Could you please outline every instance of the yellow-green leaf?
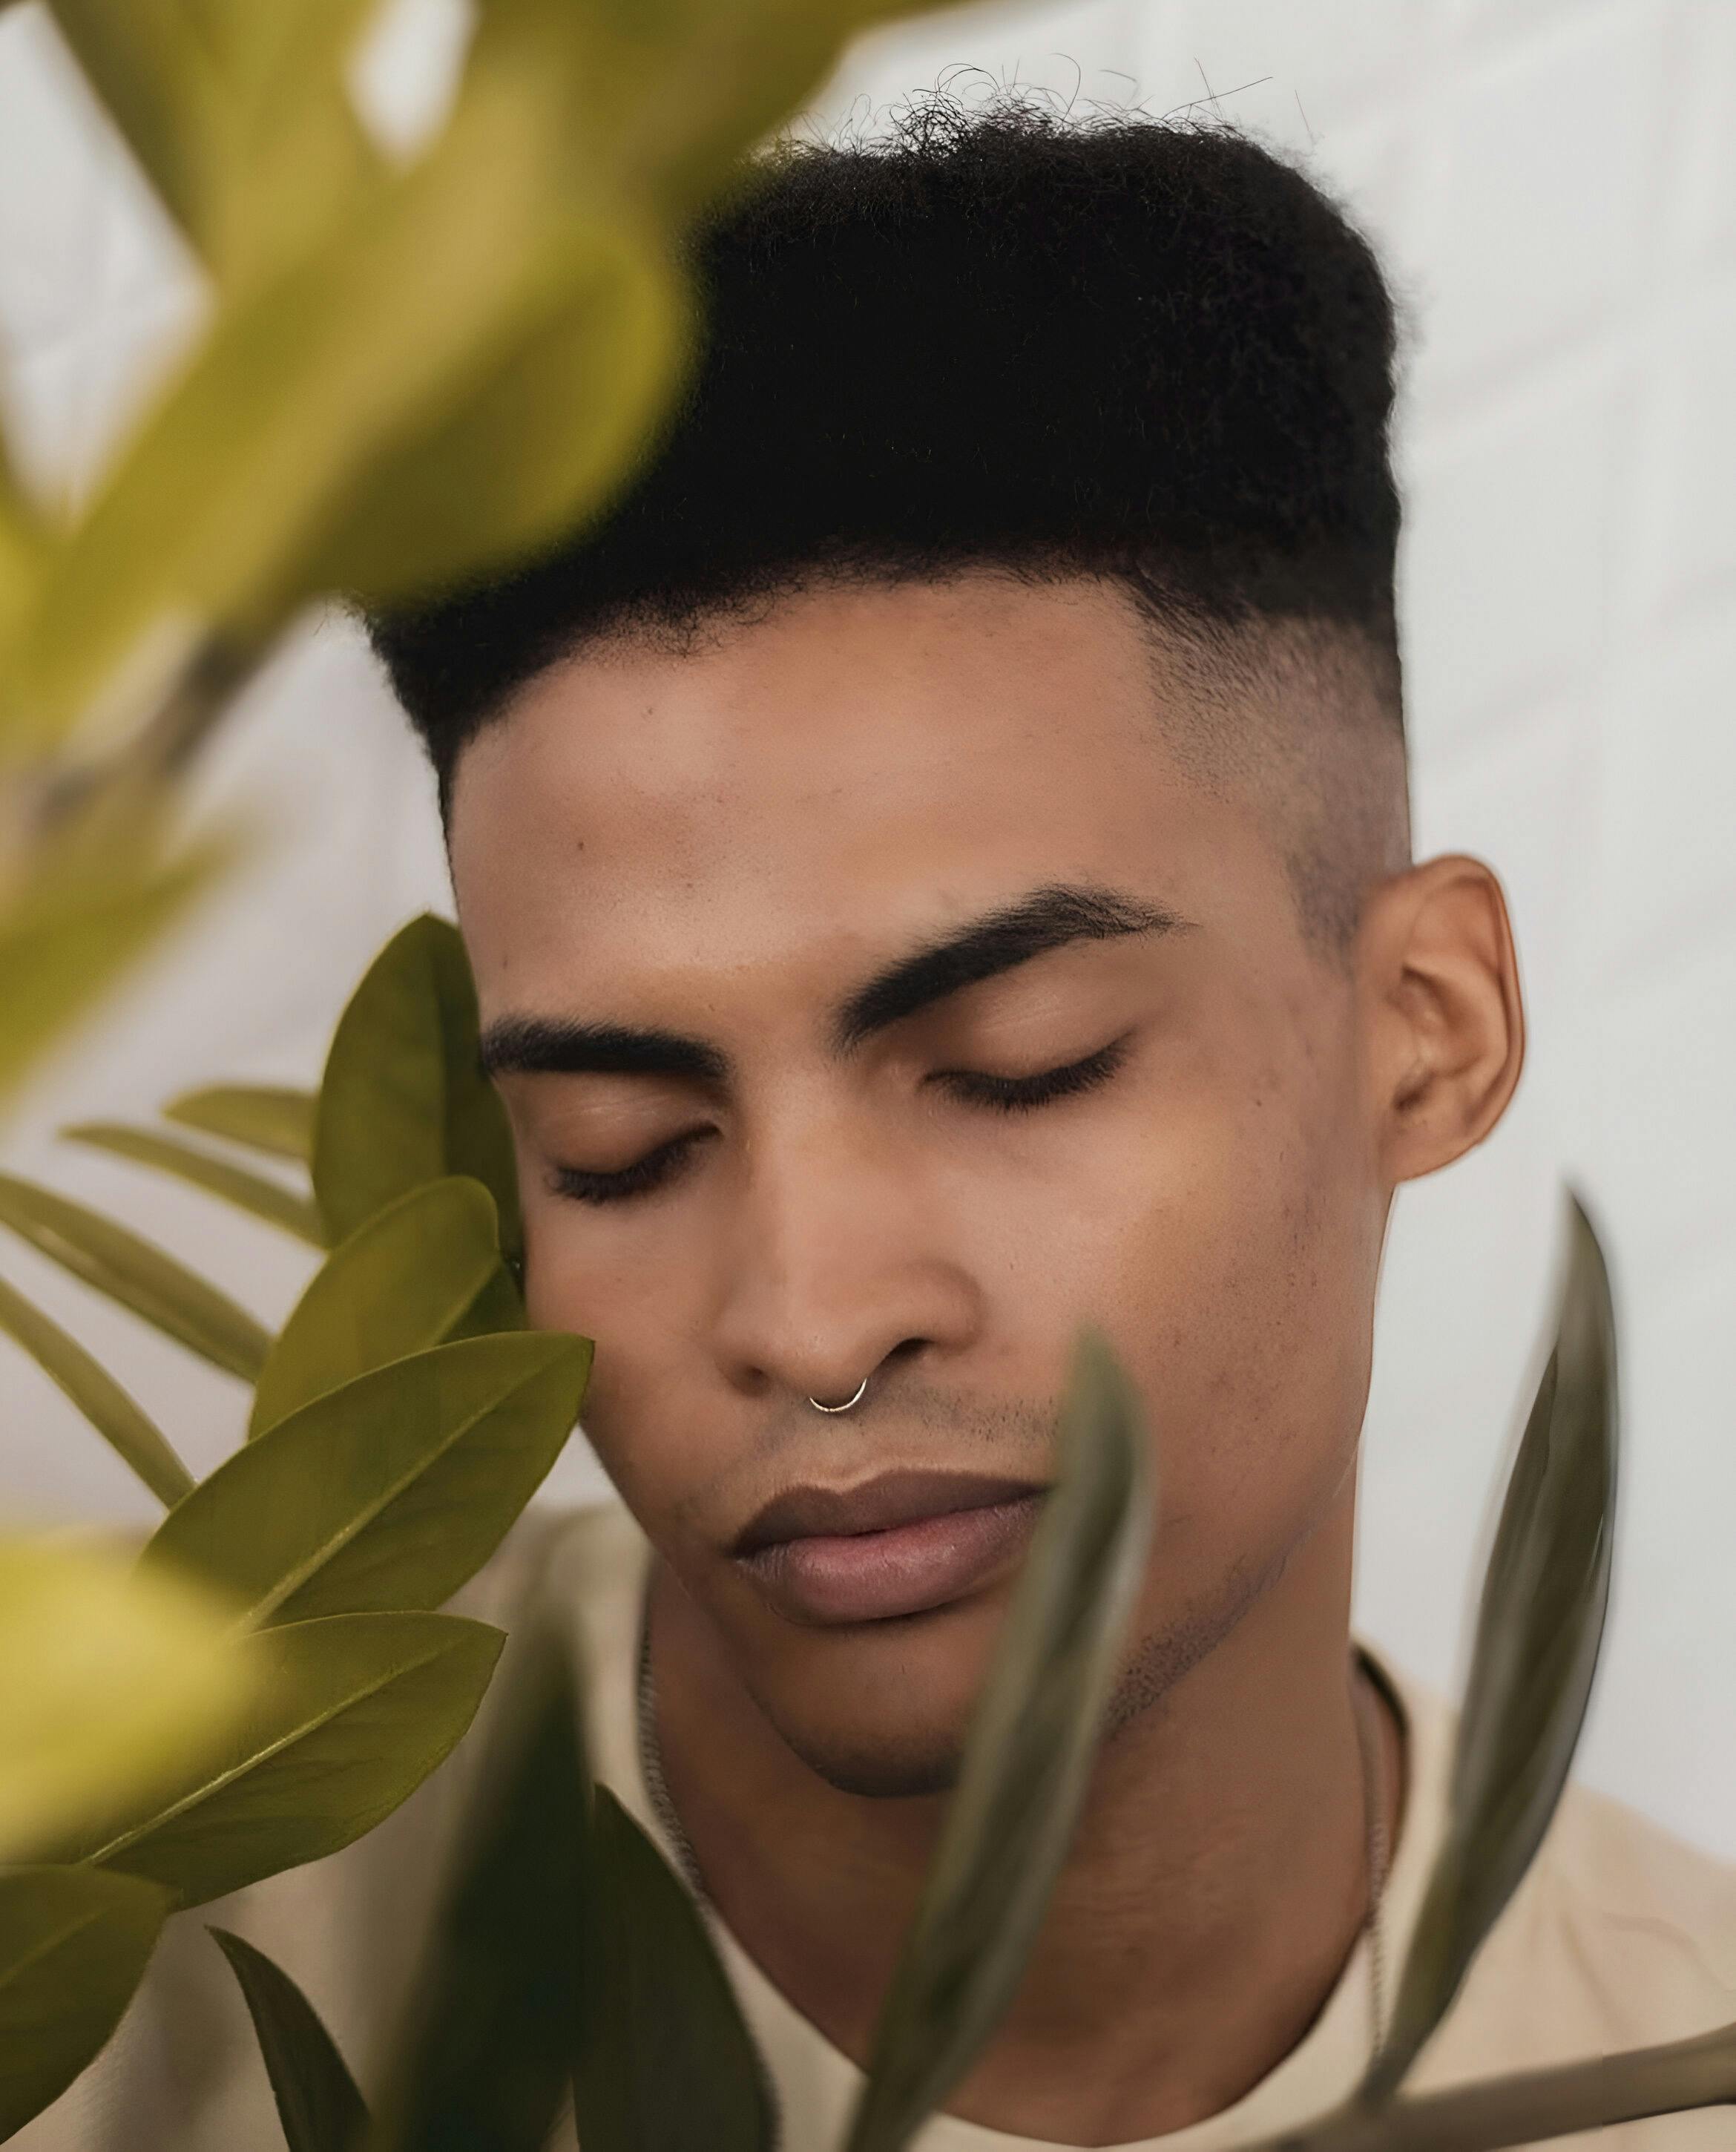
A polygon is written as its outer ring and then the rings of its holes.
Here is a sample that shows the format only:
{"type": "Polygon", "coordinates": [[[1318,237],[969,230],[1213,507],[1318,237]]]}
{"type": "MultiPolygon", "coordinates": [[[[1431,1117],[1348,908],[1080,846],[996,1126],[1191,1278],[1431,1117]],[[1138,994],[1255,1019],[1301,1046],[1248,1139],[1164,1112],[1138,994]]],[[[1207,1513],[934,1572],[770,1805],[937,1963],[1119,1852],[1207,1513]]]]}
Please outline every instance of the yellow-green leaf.
{"type": "Polygon", "coordinates": [[[173,1758],[202,1756],[234,1720],[246,1693],[246,1667],[229,1638],[234,1611],[215,1594],[174,1574],[139,1579],[131,1556],[44,1536],[0,1538],[0,1862],[32,1858],[60,1834],[125,1799],[173,1758]]]}
{"type": "Polygon", "coordinates": [[[166,1119],[200,1132],[306,1165],[311,1161],[316,1098],[311,1092],[291,1088],[250,1085],[221,1085],[201,1088],[180,1095],[162,1109],[166,1119]]]}
{"type": "Polygon", "coordinates": [[[169,1134],[124,1124],[94,1122],[70,1125],[60,1131],[67,1139],[104,1150],[185,1180],[317,1247],[323,1245],[318,1212],[311,1197],[169,1134]]]}
{"type": "Polygon", "coordinates": [[[327,1058],[316,1115],[313,1173],[316,1190],[332,1239],[345,1239],[386,1205],[428,1181],[450,1175],[468,1175],[487,1186],[499,1209],[502,1245],[512,1255],[523,1242],[512,1139],[503,1106],[480,1066],[477,996],[462,940],[452,924],[425,913],[399,931],[377,957],[343,1013],[327,1058]]]}
{"type": "Polygon", "coordinates": [[[147,1799],[121,1805],[99,1826],[71,1835],[58,1854],[157,1881],[190,1906],[337,1850],[383,1820],[445,1757],[473,1718],[504,1641],[501,1632],[465,1619],[427,1612],[342,1616],[250,1633],[236,1647],[251,1677],[252,1702],[215,1753],[157,1776],[147,1799]]]}
{"type": "MultiPolygon", "coordinates": [[[[488,381],[525,325],[545,320],[549,284],[611,251],[618,214],[558,200],[551,170],[560,150],[552,86],[518,76],[467,92],[435,150],[367,195],[315,251],[220,311],[209,338],[124,453],[51,565],[38,603],[18,643],[11,693],[15,710],[47,738],[66,728],[104,690],[123,718],[134,703],[147,704],[189,643],[216,627],[263,642],[322,586],[321,561],[358,501],[368,499],[370,471],[447,419],[479,383],[488,381]]],[[[468,560],[464,501],[453,495],[442,522],[452,537],[448,572],[460,576],[468,560]]]]}
{"type": "Polygon", "coordinates": [[[1119,1666],[1121,1641],[1142,1581],[1155,1509],[1150,1448],[1136,1393],[1103,1339],[1088,1330],[1080,1340],[1062,1418],[1055,1480],[1035,1535],[970,1728],[956,1792],[875,2036],[867,2080],[848,2137],[848,2152],[898,2152],[968,2069],[1011,2001],[1067,1851],[1093,1765],[1102,1718],[1119,1666]]]}
{"type": "Polygon", "coordinates": [[[601,225],[585,231],[569,257],[550,268],[538,304],[528,309],[490,368],[445,416],[372,467],[317,560],[318,581],[347,593],[430,589],[499,566],[579,525],[614,491],[670,394],[686,342],[676,282],[651,235],[601,225]]]}
{"type": "Polygon", "coordinates": [[[588,1341],[553,1333],[529,1332],[459,1341],[361,1375],[268,1430],[225,1461],[164,1519],[141,1557],[147,1571],[164,1563],[205,1576],[235,1599],[252,1622],[291,1622],[336,1613],[436,1606],[487,1560],[552,1466],[576,1419],[591,1358],[588,1341]]]}
{"type": "Polygon", "coordinates": [[[90,1354],[48,1316],[0,1279],[0,1329],[8,1333],[45,1371],[158,1499],[170,1506],[193,1487],[192,1477],[161,1432],[125,1391],[90,1354]]]}
{"type": "Polygon", "coordinates": [[[9,2138],[58,2096],[106,2044],[144,1973],[170,1903],[165,1892],[137,1879],[68,1866],[34,1866],[0,1874],[0,2140],[9,2138]]]}
{"type": "Polygon", "coordinates": [[[346,2063],[316,2010],[297,1983],[266,1954],[231,1931],[212,1926],[207,1930],[224,1952],[245,2002],[274,2095],[288,2152],[355,2152],[368,2119],[366,2106],[346,2063]]]}
{"type": "Polygon", "coordinates": [[[1451,2003],[1475,1955],[1528,1867],[1548,1827],[1572,1764],[1598,1657],[1609,1591],[1618,1433],[1615,1318],[1608,1276],[1596,1234],[1577,1195],[1566,1195],[1566,1256],[1553,1347],[1520,1444],[1483,1586],[1472,1662],[1453,1761],[1448,1820],[1401,1976],[1389,2030],[1361,2091],[1365,2104],[1390,2097],[1451,2003]]]}
{"type": "Polygon", "coordinates": [[[0,1224],[8,1227],[53,1260],[214,1364],[252,1381],[263,1365],[271,1339],[263,1327],[225,1295],[156,1246],[86,1206],[10,1174],[0,1173],[0,1224]]]}
{"type": "Polygon", "coordinates": [[[355,1378],[437,1345],[463,1322],[491,1280],[503,1274],[493,1200],[478,1180],[453,1175],[413,1189],[356,1229],[317,1271],[277,1337],[259,1378],[250,1425],[254,1436],[355,1378]]]}
{"type": "Polygon", "coordinates": [[[0,908],[0,1005],[7,1018],[0,1030],[0,1103],[30,1072],[34,1063],[178,920],[228,860],[229,848],[207,846],[159,863],[146,850],[118,851],[104,869],[47,878],[26,886],[0,908]]]}
{"type": "Polygon", "coordinates": [[[299,252],[377,177],[377,162],[345,94],[342,69],[368,0],[303,0],[293,8],[247,5],[201,8],[184,0],[49,0],[62,33],[170,212],[209,265],[226,284],[260,277],[299,252]]]}

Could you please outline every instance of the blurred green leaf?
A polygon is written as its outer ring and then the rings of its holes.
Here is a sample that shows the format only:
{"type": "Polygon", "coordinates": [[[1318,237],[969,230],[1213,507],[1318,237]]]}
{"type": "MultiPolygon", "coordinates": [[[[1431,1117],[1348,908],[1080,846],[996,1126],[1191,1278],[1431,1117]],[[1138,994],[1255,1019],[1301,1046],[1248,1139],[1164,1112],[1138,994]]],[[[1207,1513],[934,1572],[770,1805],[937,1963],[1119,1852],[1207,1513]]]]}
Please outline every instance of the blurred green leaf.
{"type": "Polygon", "coordinates": [[[876,2034],[865,2086],[848,2139],[848,2152],[898,2152],[966,2071],[1000,2021],[1021,1976],[1069,1846],[1087,1785],[1126,1627],[1142,1581],[1155,1507],[1150,1449],[1136,1394],[1101,1336],[1088,1329],[1081,1336],[1061,1419],[1055,1482],[1035,1535],[971,1724],[955,1794],[876,2034]]]}
{"type": "Polygon", "coordinates": [[[426,1182],[453,1174],[482,1180],[498,1205],[503,1248],[515,1255],[523,1243],[512,1139],[503,1106],[479,1064],[478,1002],[467,957],[456,927],[426,913],[401,929],[374,961],[340,1019],[327,1059],[316,1115],[313,1170],[316,1190],[333,1241],[346,1238],[385,1205],[426,1182]]]}
{"type": "Polygon", "coordinates": [[[190,0],[49,0],[61,31],[169,211],[210,266],[227,283],[259,276],[297,253],[376,177],[378,164],[346,94],[342,69],[371,0],[301,0],[296,8],[190,4],[190,0]]]}
{"type": "Polygon", "coordinates": [[[251,1678],[251,1702],[212,1755],[180,1759],[153,1780],[149,1799],[119,1804],[101,1825],[71,1834],[58,1855],[148,1878],[173,1890],[182,1905],[195,1904],[340,1850],[384,1820],[449,1752],[473,1717],[504,1640],[499,1631],[456,1617],[418,1612],[340,1616],[245,1634],[236,1648],[251,1678]]]}
{"type": "Polygon", "coordinates": [[[251,1381],[258,1376],[269,1348],[270,1336],[255,1319],[223,1293],[152,1244],[80,1204],[9,1174],[0,1173],[0,1221],[65,1268],[212,1363],[251,1381]]]}
{"type": "Polygon", "coordinates": [[[248,1668],[229,1634],[234,1611],[211,1591],[180,1576],[139,1577],[132,1555],[44,1536],[0,1538],[0,1863],[37,1857],[56,1837],[129,1796],[173,1759],[201,1757],[235,1721],[247,1688],[248,1668]]]}
{"type": "Polygon", "coordinates": [[[312,1401],[363,1374],[433,1347],[454,1332],[493,1277],[502,1275],[493,1200],[481,1184],[468,1177],[453,1176],[424,1184],[375,1214],[337,1247],[316,1275],[283,1327],[259,1378],[251,1424],[255,1436],[312,1401]]]}
{"type": "Polygon", "coordinates": [[[578,2135],[587,2152],[690,2152],[696,2116],[704,2116],[706,2152],[767,2152],[774,2139],[765,2073],[694,1900],[649,1838],[605,1787],[597,1787],[593,1804],[590,1884],[591,1912],[582,1980],[580,2034],[573,2076],[578,2135]]]}
{"type": "Polygon", "coordinates": [[[367,2152],[541,2152],[566,2097],[579,2007],[590,1793],[578,1699],[564,1649],[550,1635],[516,1636],[499,1679],[508,1685],[489,1733],[487,1770],[473,1799],[407,2019],[409,2035],[398,2051],[367,2152]]]}
{"type": "Polygon", "coordinates": [[[206,845],[170,857],[159,853],[143,829],[133,844],[114,846],[104,861],[68,860],[65,870],[38,871],[0,906],[0,1004],[7,1017],[0,1033],[0,1104],[61,1033],[89,1013],[104,993],[157,941],[210,884],[230,855],[228,846],[206,845]]]}
{"type": "Polygon", "coordinates": [[[123,1124],[96,1122],[69,1125],[60,1131],[66,1139],[96,1148],[181,1179],[318,1247],[323,1244],[318,1213],[311,1200],[278,1183],[170,1135],[123,1124]]]}
{"type": "Polygon", "coordinates": [[[588,510],[600,509],[671,388],[684,341],[677,288],[660,250],[647,234],[587,226],[567,259],[553,262],[535,304],[526,306],[514,336],[449,414],[375,464],[318,559],[320,580],[347,592],[399,592],[438,586],[506,563],[573,527],[588,510]],[[454,524],[453,501],[464,502],[463,519],[454,524]]]}
{"type": "MultiPolygon", "coordinates": [[[[13,722],[48,739],[64,731],[100,694],[118,722],[154,700],[200,638],[218,629],[254,645],[268,640],[332,580],[326,557],[377,495],[374,480],[411,444],[445,426],[549,310],[551,280],[568,294],[620,277],[621,212],[600,208],[600,190],[562,206],[554,188],[554,166],[572,152],[561,138],[558,84],[524,72],[477,81],[474,69],[436,150],[355,203],[317,249],[220,310],[206,339],[119,457],[73,532],[56,551],[10,668],[13,722]]],[[[645,417],[653,386],[635,372],[644,339],[630,336],[613,370],[592,370],[590,408],[600,439],[615,439],[624,458],[637,438],[603,397],[645,417]]],[[[442,580],[457,580],[477,558],[464,498],[454,491],[440,504],[442,580]]],[[[421,533],[406,581],[369,582],[365,596],[406,596],[422,587],[437,550],[431,530],[421,533]]]]}
{"type": "Polygon", "coordinates": [[[171,1506],[194,1485],[191,1475],[157,1427],[99,1363],[43,1312],[0,1280],[0,1329],[8,1333],[46,1372],[159,1500],[171,1506]]]}
{"type": "Polygon", "coordinates": [[[221,1085],[202,1088],[180,1095],[162,1110],[169,1120],[241,1145],[307,1165],[311,1160],[315,1103],[313,1093],[289,1088],[242,1085],[221,1085]]]}
{"type": "Polygon", "coordinates": [[[164,1563],[205,1576],[235,1597],[252,1622],[303,1621],[317,1616],[439,1605],[492,1554],[554,1461],[576,1419],[592,1356],[588,1341],[555,1333],[526,1332],[446,1344],[362,1376],[283,1420],[227,1459],[164,1519],[140,1558],[147,1571],[164,1563]]]}
{"type": "Polygon", "coordinates": [[[1571,1190],[1566,1195],[1567,1252],[1553,1348],[1521,1439],[1484,1583],[1472,1662],[1452,1768],[1449,1819],[1400,1979],[1391,2025],[1359,2094],[1367,2104],[1390,2097],[1449,2007],[1475,1953],[1531,1861],[1552,1817],[1578,1741],[1598,1656],[1609,1591],[1618,1427],[1614,1311],[1604,1258],[1586,1210],[1571,1190]]]}
{"type": "Polygon", "coordinates": [[[452,1338],[489,1335],[526,1328],[527,1320],[523,1294],[504,1263],[498,1266],[465,1312],[451,1327],[447,1335],[452,1338]]]}
{"type": "Polygon", "coordinates": [[[208,1931],[225,1953],[248,2008],[283,2129],[287,2152],[352,2152],[367,2124],[367,2110],[353,2078],[319,2016],[299,1986],[266,1954],[231,1931],[211,1926],[208,1931]]]}
{"type": "Polygon", "coordinates": [[[47,558],[50,535],[43,520],[26,490],[13,464],[3,426],[0,424],[0,650],[31,599],[47,558]]]}
{"type": "Polygon", "coordinates": [[[57,2098],[106,2044],[143,1975],[170,1902],[162,1891],[135,1879],[69,1866],[35,1866],[0,1873],[0,2141],[10,2137],[57,2098]]]}
{"type": "Polygon", "coordinates": [[[504,44],[524,35],[524,18],[557,18],[565,49],[556,66],[572,99],[573,134],[589,160],[600,162],[624,184],[675,218],[685,217],[734,174],[738,160],[806,104],[838,62],[847,41],[864,29],[914,12],[937,12],[931,0],[600,0],[582,8],[549,5],[549,0],[498,0],[481,13],[472,64],[487,64],[494,40],[504,44]]]}

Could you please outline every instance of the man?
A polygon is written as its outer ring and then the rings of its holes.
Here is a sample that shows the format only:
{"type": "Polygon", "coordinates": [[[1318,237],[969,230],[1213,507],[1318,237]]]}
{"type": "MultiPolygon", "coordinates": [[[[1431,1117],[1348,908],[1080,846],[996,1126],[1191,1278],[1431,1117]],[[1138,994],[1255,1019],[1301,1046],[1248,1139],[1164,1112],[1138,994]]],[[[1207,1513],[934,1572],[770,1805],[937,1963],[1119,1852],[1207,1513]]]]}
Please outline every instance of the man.
{"type": "MultiPolygon", "coordinates": [[[[924,2152],[1246,2143],[1341,2099],[1366,2067],[1443,1819],[1450,1715],[1349,1637],[1356,1464],[1383,1238],[1394,1188],[1463,1155],[1505,1111],[1524,1056],[1520,981],[1500,882],[1475,858],[1411,860],[1392,574],[1399,512],[1387,463],[1392,311],[1369,250],[1303,178],[1243,139],[1135,120],[1086,126],[936,107],[891,143],[771,160],[701,240],[706,355],[651,464],[600,523],[524,574],[375,624],[376,638],[439,774],[459,914],[519,1155],[532,1319],[597,1339],[585,1428],[624,1500],[540,1541],[541,1580],[585,1640],[600,1769],[701,1891],[775,2089],[786,2152],[835,2145],[943,1813],[968,1715],[1049,1478],[1055,1409],[1079,1322],[1099,1324],[1140,1386],[1162,1457],[1160,1524],[1080,1834],[1010,2018],[920,2143],[924,2152]]],[[[1736,1891],[1728,1875],[1607,1802],[1573,1794],[1419,2074],[1432,2084],[1688,2034],[1736,2016],[1736,1891]]],[[[256,1929],[329,2011],[366,2073],[394,1944],[379,1916],[418,1869],[422,1797],[372,1841],[261,1892],[256,1929]]],[[[235,2016],[183,1951],[114,2063],[193,2104],[213,2145],[271,2141],[235,2016]]],[[[1702,2114],[1601,2140],[1659,2152],[1728,2143],[1728,2119],[1702,2114]]],[[[512,1602],[509,1560],[475,1603],[512,1602]]]]}

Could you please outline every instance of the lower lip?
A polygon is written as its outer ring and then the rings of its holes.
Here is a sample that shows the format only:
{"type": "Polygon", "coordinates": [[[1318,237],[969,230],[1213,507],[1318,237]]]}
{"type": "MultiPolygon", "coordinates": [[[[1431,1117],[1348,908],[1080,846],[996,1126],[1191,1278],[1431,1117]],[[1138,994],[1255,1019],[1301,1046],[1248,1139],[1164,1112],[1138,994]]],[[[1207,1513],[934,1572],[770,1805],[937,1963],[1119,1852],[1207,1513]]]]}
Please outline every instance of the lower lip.
{"type": "Polygon", "coordinates": [[[1033,1527],[1042,1497],[1035,1494],[997,1504],[949,1512],[886,1530],[848,1535],[819,1535],[784,1541],[743,1558],[743,1564],[778,1611],[792,1620],[813,1627],[880,1621],[932,1610],[958,1600],[989,1581],[1023,1549],[1033,1527]]]}

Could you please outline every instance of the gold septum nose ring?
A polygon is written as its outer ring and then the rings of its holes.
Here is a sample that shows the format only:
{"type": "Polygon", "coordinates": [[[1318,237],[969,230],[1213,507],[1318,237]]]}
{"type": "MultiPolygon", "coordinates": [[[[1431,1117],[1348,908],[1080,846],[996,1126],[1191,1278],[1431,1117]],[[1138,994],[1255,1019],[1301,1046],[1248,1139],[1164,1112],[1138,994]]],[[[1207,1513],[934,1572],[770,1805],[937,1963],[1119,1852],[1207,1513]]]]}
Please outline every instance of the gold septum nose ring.
{"type": "Polygon", "coordinates": [[[813,1408],[822,1413],[831,1414],[849,1411],[860,1403],[868,1386],[868,1378],[864,1378],[856,1392],[842,1403],[827,1404],[811,1396],[807,1400],[813,1408]]]}

